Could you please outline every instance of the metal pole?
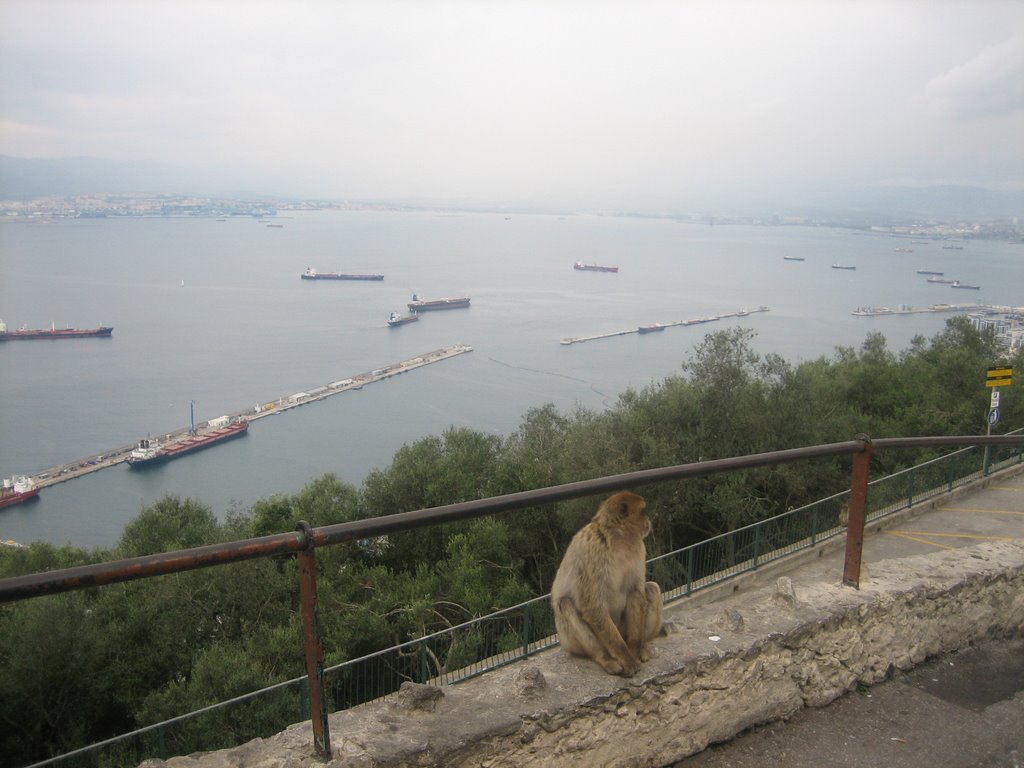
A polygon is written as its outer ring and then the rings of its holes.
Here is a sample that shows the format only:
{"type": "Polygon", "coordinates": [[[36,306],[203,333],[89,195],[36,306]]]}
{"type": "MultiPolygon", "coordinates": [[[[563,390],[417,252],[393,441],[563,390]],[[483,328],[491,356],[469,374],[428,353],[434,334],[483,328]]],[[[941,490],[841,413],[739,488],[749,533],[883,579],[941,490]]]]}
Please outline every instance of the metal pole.
{"type": "MultiPolygon", "coordinates": [[[[990,407],[986,415],[987,426],[986,431],[986,436],[991,436],[992,420],[992,412],[994,408],[999,407],[995,404],[999,402],[999,391],[997,387],[992,387],[990,395],[990,407]]],[[[989,469],[991,452],[991,446],[987,444],[984,448],[982,473],[983,477],[987,477],[989,473],[989,469]]]]}
{"type": "Polygon", "coordinates": [[[854,455],[852,466],[851,489],[848,513],[846,549],[843,584],[859,589],[859,585],[862,557],[870,461],[872,454],[872,442],[867,436],[861,436],[865,449],[860,453],[854,455]]]}
{"type": "Polygon", "coordinates": [[[318,621],[317,572],[312,530],[307,521],[300,521],[296,528],[305,535],[306,548],[297,553],[300,581],[300,599],[303,622],[305,663],[309,686],[310,712],[316,756],[326,761],[331,758],[331,751],[328,716],[323,686],[323,651],[318,621]]]}

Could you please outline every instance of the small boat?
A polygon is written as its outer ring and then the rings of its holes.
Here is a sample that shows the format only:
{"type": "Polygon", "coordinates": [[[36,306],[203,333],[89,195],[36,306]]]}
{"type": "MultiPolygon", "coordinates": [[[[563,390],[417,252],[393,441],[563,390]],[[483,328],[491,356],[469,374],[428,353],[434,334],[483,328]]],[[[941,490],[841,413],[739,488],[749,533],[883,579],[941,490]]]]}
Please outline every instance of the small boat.
{"type": "Polygon", "coordinates": [[[38,497],[39,490],[32,479],[26,476],[17,476],[9,479],[4,479],[0,488],[0,509],[38,497]]]}
{"type": "Polygon", "coordinates": [[[916,274],[923,275],[928,275],[941,276],[945,273],[941,271],[935,271],[923,269],[918,269],[916,274]]]}
{"type": "Polygon", "coordinates": [[[957,280],[952,282],[951,287],[956,288],[963,289],[976,290],[980,290],[980,285],[971,284],[963,283],[957,280]]]}
{"type": "Polygon", "coordinates": [[[663,324],[655,323],[650,325],[637,327],[640,334],[644,334],[653,332],[664,331],[667,326],[663,324]]]}
{"type": "Polygon", "coordinates": [[[791,261],[801,261],[799,262],[805,261],[805,257],[793,256],[783,256],[784,260],[791,261]]]}
{"type": "Polygon", "coordinates": [[[900,253],[912,253],[913,249],[908,248],[904,247],[898,247],[894,249],[894,251],[900,253]]]}
{"type": "Polygon", "coordinates": [[[471,300],[469,297],[447,298],[426,301],[421,299],[417,294],[413,294],[412,301],[407,304],[408,309],[412,312],[416,312],[462,308],[468,308],[471,300]]]}
{"type": "Polygon", "coordinates": [[[419,321],[420,318],[418,313],[412,312],[404,316],[397,312],[392,312],[387,322],[388,326],[395,327],[409,323],[419,321]]]}
{"type": "Polygon", "coordinates": [[[310,280],[339,280],[372,281],[381,281],[385,278],[383,274],[328,273],[319,273],[313,267],[308,267],[306,271],[300,275],[301,279],[310,280]]]}
{"type": "Polygon", "coordinates": [[[576,261],[573,266],[575,270],[586,271],[592,271],[618,273],[620,267],[614,266],[605,266],[594,264],[586,264],[581,261],[576,261]]]}
{"type": "Polygon", "coordinates": [[[852,265],[844,265],[836,263],[832,265],[832,269],[849,270],[856,270],[856,266],[852,265]]]}

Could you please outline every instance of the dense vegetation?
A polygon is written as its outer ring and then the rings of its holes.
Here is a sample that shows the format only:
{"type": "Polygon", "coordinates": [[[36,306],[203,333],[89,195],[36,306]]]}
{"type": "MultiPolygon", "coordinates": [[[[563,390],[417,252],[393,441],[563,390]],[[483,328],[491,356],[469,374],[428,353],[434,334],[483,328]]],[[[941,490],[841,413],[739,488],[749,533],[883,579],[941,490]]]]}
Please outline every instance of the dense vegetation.
{"type": "MultiPolygon", "coordinates": [[[[710,334],[682,366],[682,373],[641,391],[627,391],[607,412],[558,413],[551,405],[528,411],[517,431],[506,438],[458,428],[402,447],[386,470],[373,472],[358,489],[327,475],[292,496],[274,496],[220,522],[200,501],[169,497],[140,512],[113,549],[87,551],[38,543],[25,550],[0,549],[0,577],[128,557],[292,530],[301,518],[317,526],[646,468],[850,439],[859,433],[882,436],[984,433],[989,391],[984,387],[985,369],[1001,359],[993,339],[960,318],[930,341],[918,337],[906,351],[893,353],[880,335],[870,335],[859,350],[840,347],[831,357],[795,364],[753,352],[750,332],[738,329],[710,334]]],[[[0,606],[0,750],[6,764],[19,765],[304,674],[295,561],[282,558],[249,562],[0,606]]],[[[596,500],[589,499],[321,550],[318,554],[323,631],[328,664],[355,657],[545,593],[570,536],[591,514],[596,500]]],[[[655,526],[648,551],[659,554],[841,490],[848,485],[848,458],[788,465],[638,489],[648,498],[655,526]]],[[[925,457],[893,450],[876,456],[876,476],[925,457]]],[[[1004,396],[1002,425],[1024,424],[1024,403],[1004,396]]],[[[255,735],[221,723],[216,741],[229,744],[255,735]]],[[[266,722],[301,720],[300,712],[265,712],[266,722]]],[[[1021,353],[1011,363],[1024,373],[1021,353]]]]}

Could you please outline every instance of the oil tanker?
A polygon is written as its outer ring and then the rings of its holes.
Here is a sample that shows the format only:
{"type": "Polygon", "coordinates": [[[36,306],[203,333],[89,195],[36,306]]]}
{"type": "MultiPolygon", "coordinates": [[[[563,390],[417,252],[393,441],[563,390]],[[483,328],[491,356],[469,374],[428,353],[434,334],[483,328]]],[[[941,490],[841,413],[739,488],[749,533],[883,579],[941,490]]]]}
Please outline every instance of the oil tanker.
{"type": "Polygon", "coordinates": [[[184,437],[162,445],[148,438],[141,440],[126,460],[130,467],[135,468],[161,463],[246,434],[250,423],[243,419],[225,423],[220,420],[226,417],[211,421],[210,425],[218,424],[214,428],[201,432],[191,431],[184,437]]]}
{"type": "Polygon", "coordinates": [[[70,328],[58,329],[52,324],[50,329],[30,329],[23,327],[16,330],[8,330],[6,324],[0,319],[0,341],[23,339],[52,339],[75,338],[108,337],[112,335],[113,327],[103,326],[91,329],[76,329],[70,328]]]}
{"type": "Polygon", "coordinates": [[[413,312],[462,308],[468,308],[471,300],[469,297],[447,298],[426,301],[421,299],[417,294],[414,294],[411,302],[407,304],[408,309],[413,312]]]}
{"type": "Polygon", "coordinates": [[[619,272],[619,267],[615,266],[605,266],[594,264],[587,264],[581,261],[576,261],[573,266],[575,270],[588,271],[608,272],[615,273],[619,272]]]}
{"type": "Polygon", "coordinates": [[[385,278],[383,274],[365,274],[343,273],[321,273],[310,267],[299,277],[306,280],[345,280],[368,281],[381,281],[385,278]]]}

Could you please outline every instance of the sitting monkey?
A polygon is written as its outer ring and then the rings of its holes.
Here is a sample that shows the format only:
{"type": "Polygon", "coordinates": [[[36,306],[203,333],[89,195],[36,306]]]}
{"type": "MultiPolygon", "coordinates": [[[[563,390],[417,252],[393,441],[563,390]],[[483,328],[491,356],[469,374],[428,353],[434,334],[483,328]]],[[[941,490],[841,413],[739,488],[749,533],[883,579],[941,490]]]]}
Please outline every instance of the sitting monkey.
{"type": "Polygon", "coordinates": [[[660,633],[662,628],[662,594],[656,582],[645,582],[646,566],[646,550],[643,540],[651,531],[651,523],[645,511],[646,501],[632,492],[619,492],[606,499],[599,507],[593,519],[573,537],[556,574],[551,594],[557,632],[562,646],[571,654],[590,657],[608,673],[631,676],[638,671],[640,663],[651,658],[646,643],[660,633]]]}

